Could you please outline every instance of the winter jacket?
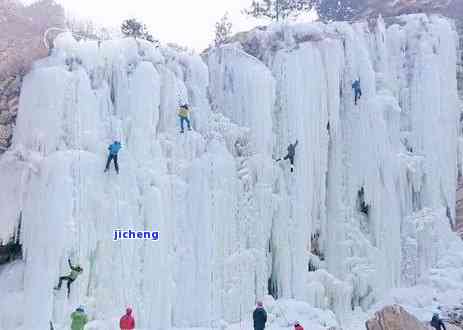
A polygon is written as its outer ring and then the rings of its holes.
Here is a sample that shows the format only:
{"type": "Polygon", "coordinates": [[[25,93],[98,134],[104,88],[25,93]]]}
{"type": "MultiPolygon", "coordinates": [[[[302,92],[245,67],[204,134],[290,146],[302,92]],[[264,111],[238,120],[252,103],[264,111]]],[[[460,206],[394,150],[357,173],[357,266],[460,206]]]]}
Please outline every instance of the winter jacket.
{"type": "Polygon", "coordinates": [[[189,114],[190,114],[191,110],[187,108],[180,107],[179,109],[178,107],[177,113],[180,117],[187,118],[188,118],[189,114]]]}
{"type": "Polygon", "coordinates": [[[297,140],[294,144],[290,144],[287,149],[288,153],[289,158],[290,157],[294,157],[295,155],[295,151],[297,144],[298,146],[298,142],[297,140]]]}
{"type": "Polygon", "coordinates": [[[357,91],[358,90],[360,90],[361,89],[360,82],[359,80],[355,80],[352,84],[352,88],[357,91]]]}
{"type": "Polygon", "coordinates": [[[118,142],[114,142],[116,143],[111,144],[108,148],[110,152],[111,155],[117,155],[120,150],[122,147],[120,143],[118,142]]]}
{"type": "Polygon", "coordinates": [[[432,320],[431,321],[431,326],[433,327],[437,330],[446,330],[446,328],[444,322],[437,316],[433,316],[432,320]]]}
{"type": "Polygon", "coordinates": [[[75,280],[78,276],[79,275],[83,272],[82,270],[72,269],[70,275],[69,273],[69,278],[72,278],[70,279],[75,280]]]}
{"type": "Polygon", "coordinates": [[[70,269],[71,267],[71,272],[68,277],[69,277],[73,280],[75,280],[78,276],[79,275],[83,272],[83,269],[79,267],[74,267],[71,262],[69,258],[68,261],[68,262],[70,269]]]}
{"type": "Polygon", "coordinates": [[[86,315],[83,311],[79,310],[75,310],[71,315],[72,322],[71,325],[71,330],[83,330],[85,325],[88,321],[88,319],[86,315]]]}
{"type": "Polygon", "coordinates": [[[267,320],[267,314],[263,307],[257,307],[254,311],[253,313],[254,327],[255,330],[261,330],[265,329],[265,325],[267,320]]]}
{"type": "Polygon", "coordinates": [[[71,274],[68,275],[73,281],[84,271],[80,266],[74,267],[71,262],[71,259],[68,259],[69,268],[71,268],[71,274]]]}
{"type": "Polygon", "coordinates": [[[132,312],[131,310],[127,310],[127,312],[120,320],[120,329],[123,330],[131,330],[135,329],[135,321],[131,314],[132,312]]]}
{"type": "Polygon", "coordinates": [[[296,327],[295,325],[295,330],[304,330],[304,329],[301,325],[297,325],[296,327]]]}

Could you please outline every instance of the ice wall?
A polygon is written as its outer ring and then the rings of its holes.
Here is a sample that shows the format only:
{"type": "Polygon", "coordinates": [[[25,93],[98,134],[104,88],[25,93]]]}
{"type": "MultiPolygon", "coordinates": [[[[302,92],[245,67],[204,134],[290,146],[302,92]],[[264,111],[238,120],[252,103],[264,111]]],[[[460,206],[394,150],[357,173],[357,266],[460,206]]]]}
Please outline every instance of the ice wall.
{"type": "Polygon", "coordinates": [[[45,329],[51,319],[58,330],[66,328],[71,310],[83,303],[99,329],[110,329],[128,304],[133,306],[140,329],[163,329],[193,326],[214,327],[222,321],[233,322],[247,320],[256,300],[271,292],[275,297],[303,300],[318,308],[333,310],[341,323],[352,307],[367,308],[391,288],[411,284],[427,273],[436,257],[445,253],[445,244],[429,244],[433,240],[445,240],[454,234],[447,230],[433,237],[433,230],[446,217],[453,219],[457,165],[458,117],[456,79],[456,35],[450,22],[443,18],[418,15],[400,18],[397,24],[386,28],[381,18],[374,26],[363,23],[277,25],[249,32],[241,41],[208,52],[204,58],[130,39],[77,43],[68,34],[57,37],[55,54],[37,63],[22,87],[18,121],[11,150],[0,157],[0,208],[2,237],[10,235],[21,214],[24,261],[0,270],[0,282],[18,276],[0,307],[11,312],[0,314],[0,329],[45,329]],[[58,276],[68,273],[66,258],[81,263],[86,272],[75,282],[69,301],[63,292],[53,293],[58,276]],[[160,230],[160,241],[112,241],[114,229],[160,230]],[[119,157],[121,175],[103,173],[107,145],[117,138],[124,145],[119,157]],[[176,107],[188,101],[191,105],[194,131],[179,135],[176,107]],[[298,140],[295,173],[290,173],[288,162],[274,162],[285,154],[288,143],[298,140]],[[360,77],[364,96],[355,107],[350,83],[360,77]]]}

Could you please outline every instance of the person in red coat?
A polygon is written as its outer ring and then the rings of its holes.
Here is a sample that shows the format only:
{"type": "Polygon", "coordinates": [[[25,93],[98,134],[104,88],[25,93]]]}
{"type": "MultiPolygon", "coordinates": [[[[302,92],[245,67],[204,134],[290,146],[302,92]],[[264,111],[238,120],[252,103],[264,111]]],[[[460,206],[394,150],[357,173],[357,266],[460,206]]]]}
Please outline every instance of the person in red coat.
{"type": "Polygon", "coordinates": [[[131,308],[127,308],[126,310],[126,314],[120,318],[120,329],[123,330],[131,330],[135,329],[135,321],[132,315],[132,310],[131,308]]]}
{"type": "Polygon", "coordinates": [[[304,330],[304,329],[300,324],[299,322],[295,322],[294,326],[295,330],[304,330]]]}

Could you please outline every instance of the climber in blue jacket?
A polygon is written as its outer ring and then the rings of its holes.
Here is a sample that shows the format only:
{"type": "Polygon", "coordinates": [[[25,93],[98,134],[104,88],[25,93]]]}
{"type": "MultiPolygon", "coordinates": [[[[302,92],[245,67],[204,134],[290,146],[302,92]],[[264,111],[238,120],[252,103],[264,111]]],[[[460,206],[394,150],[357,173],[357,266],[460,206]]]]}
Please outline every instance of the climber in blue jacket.
{"type": "Polygon", "coordinates": [[[115,141],[108,147],[109,153],[106,165],[105,172],[109,171],[111,160],[114,160],[114,163],[117,174],[119,174],[118,157],[118,153],[122,147],[120,142],[119,141],[115,141]]]}
{"type": "Polygon", "coordinates": [[[352,83],[352,89],[354,90],[355,98],[355,105],[357,105],[358,100],[361,98],[362,94],[361,86],[360,81],[360,79],[356,80],[352,83]]]}

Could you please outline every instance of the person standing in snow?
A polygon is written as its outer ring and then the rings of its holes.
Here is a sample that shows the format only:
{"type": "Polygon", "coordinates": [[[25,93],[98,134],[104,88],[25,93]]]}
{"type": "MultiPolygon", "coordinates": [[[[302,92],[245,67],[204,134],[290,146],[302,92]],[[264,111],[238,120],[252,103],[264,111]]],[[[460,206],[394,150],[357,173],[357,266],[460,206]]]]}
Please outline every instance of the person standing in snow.
{"type": "Polygon", "coordinates": [[[58,286],[53,289],[58,290],[60,290],[63,281],[67,281],[67,295],[69,299],[70,291],[70,286],[83,271],[83,268],[79,265],[78,265],[74,267],[71,262],[68,258],[68,262],[70,269],[71,267],[71,272],[68,276],[60,276],[58,286]]]}
{"type": "MultiPolygon", "coordinates": [[[[297,141],[293,144],[290,144],[287,149],[287,155],[282,159],[285,160],[290,160],[291,168],[291,172],[294,172],[294,166],[295,150],[298,144],[298,140],[295,140],[297,141]]],[[[277,162],[283,160],[280,158],[276,160],[277,162]]]]}
{"type": "Polygon", "coordinates": [[[186,122],[188,127],[188,130],[191,131],[191,126],[189,118],[189,115],[191,111],[187,103],[178,108],[177,113],[180,119],[180,123],[181,129],[180,133],[184,133],[184,122],[186,122]]]}
{"type": "Polygon", "coordinates": [[[446,330],[446,328],[444,323],[437,313],[434,313],[431,322],[431,326],[437,330],[446,330]]]}
{"type": "Polygon", "coordinates": [[[255,330],[264,330],[267,319],[267,314],[264,308],[263,309],[263,304],[261,301],[257,301],[257,306],[253,313],[254,329],[255,330]]]}
{"type": "Polygon", "coordinates": [[[111,160],[114,160],[114,164],[117,174],[119,174],[118,157],[118,153],[122,147],[120,142],[119,141],[115,141],[110,145],[108,147],[109,153],[106,165],[105,172],[109,171],[111,160]]]}
{"type": "Polygon", "coordinates": [[[304,329],[297,320],[294,325],[294,329],[297,330],[304,330],[304,329]]]}
{"type": "Polygon", "coordinates": [[[120,329],[123,330],[131,330],[135,329],[135,321],[132,315],[132,310],[129,306],[126,310],[126,314],[120,318],[120,329]]]}
{"type": "Polygon", "coordinates": [[[71,330],[83,330],[86,323],[88,322],[88,318],[84,311],[83,307],[79,306],[71,315],[72,322],[71,325],[71,330]]]}
{"type": "Polygon", "coordinates": [[[360,79],[356,79],[352,84],[352,89],[354,90],[355,98],[355,105],[357,105],[358,100],[361,98],[362,94],[361,86],[360,81],[360,79]]]}

